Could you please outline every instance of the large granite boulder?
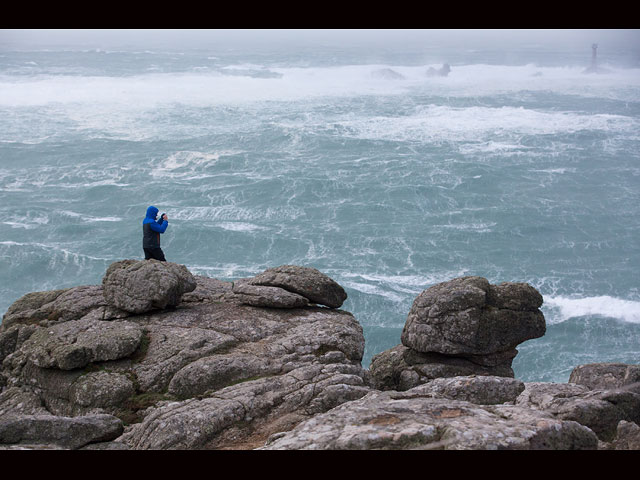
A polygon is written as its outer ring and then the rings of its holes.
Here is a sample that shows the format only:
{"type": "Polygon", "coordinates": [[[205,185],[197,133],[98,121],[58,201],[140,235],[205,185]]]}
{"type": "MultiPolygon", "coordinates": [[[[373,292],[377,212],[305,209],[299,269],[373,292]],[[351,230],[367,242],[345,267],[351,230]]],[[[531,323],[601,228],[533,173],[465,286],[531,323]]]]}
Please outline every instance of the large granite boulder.
{"type": "Polygon", "coordinates": [[[174,263],[151,260],[138,261],[134,260],[124,260],[110,264],[102,280],[103,292],[104,297],[108,304],[131,313],[141,313],[156,309],[163,309],[169,306],[177,306],[185,293],[195,290],[197,281],[184,265],[174,263]]]}
{"type": "Polygon", "coordinates": [[[291,449],[341,450],[438,449],[442,450],[551,449],[569,450],[576,449],[596,449],[598,445],[597,437],[590,429],[572,421],[555,419],[544,412],[508,405],[478,405],[465,401],[433,396],[433,392],[425,391],[426,385],[403,392],[372,392],[361,398],[344,404],[301,423],[289,432],[283,432],[272,435],[263,449],[268,450],[291,449]]]}
{"type": "Polygon", "coordinates": [[[462,277],[437,284],[423,291],[414,301],[401,335],[402,344],[373,357],[370,369],[373,385],[382,390],[406,390],[436,378],[472,375],[481,375],[513,377],[512,361],[517,354],[516,346],[526,340],[542,336],[546,328],[544,316],[539,308],[542,304],[542,297],[530,284],[511,282],[492,285],[483,277],[462,277]]]}
{"type": "Polygon", "coordinates": [[[415,300],[410,311],[401,336],[402,344],[422,353],[436,352],[444,354],[463,355],[487,355],[513,350],[519,343],[545,335],[545,319],[539,308],[542,304],[542,296],[530,285],[523,283],[503,283],[499,285],[490,285],[488,281],[481,277],[462,277],[435,285],[422,292],[415,300]]]}
{"type": "Polygon", "coordinates": [[[294,265],[282,265],[282,266],[271,268],[248,280],[249,284],[253,285],[277,287],[284,289],[302,296],[306,298],[312,303],[323,305],[333,308],[339,308],[347,298],[347,294],[339,284],[321,272],[314,268],[294,265]]]}

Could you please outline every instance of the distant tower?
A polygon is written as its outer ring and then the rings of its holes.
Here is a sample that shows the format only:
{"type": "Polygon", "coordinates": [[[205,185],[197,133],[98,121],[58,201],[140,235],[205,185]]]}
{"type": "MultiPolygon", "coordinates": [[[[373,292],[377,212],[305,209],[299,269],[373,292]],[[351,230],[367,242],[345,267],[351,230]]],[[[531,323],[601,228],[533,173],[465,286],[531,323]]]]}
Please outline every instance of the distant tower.
{"type": "Polygon", "coordinates": [[[595,72],[597,69],[597,58],[596,60],[597,53],[597,49],[598,45],[595,43],[593,44],[592,45],[592,52],[591,67],[595,72]]]}

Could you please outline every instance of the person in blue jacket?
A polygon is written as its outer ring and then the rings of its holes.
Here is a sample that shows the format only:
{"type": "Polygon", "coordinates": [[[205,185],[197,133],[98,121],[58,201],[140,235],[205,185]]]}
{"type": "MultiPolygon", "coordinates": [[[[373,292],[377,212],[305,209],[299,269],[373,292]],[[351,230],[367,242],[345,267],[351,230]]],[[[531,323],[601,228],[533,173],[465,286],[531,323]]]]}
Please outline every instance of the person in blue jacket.
{"type": "Polygon", "coordinates": [[[161,218],[156,221],[159,209],[154,206],[149,206],[146,212],[146,216],[143,222],[143,248],[146,260],[150,259],[154,259],[162,261],[166,261],[164,254],[160,246],[160,234],[164,233],[168,226],[168,218],[166,214],[163,214],[161,218]]]}

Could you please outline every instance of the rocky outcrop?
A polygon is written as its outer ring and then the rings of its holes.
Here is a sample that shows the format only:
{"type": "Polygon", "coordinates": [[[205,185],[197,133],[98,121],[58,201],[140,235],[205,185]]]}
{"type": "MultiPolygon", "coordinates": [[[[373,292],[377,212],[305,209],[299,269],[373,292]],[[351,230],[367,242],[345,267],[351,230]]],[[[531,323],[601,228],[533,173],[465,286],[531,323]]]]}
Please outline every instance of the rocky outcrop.
{"type": "Polygon", "coordinates": [[[610,390],[591,390],[584,386],[572,383],[560,384],[540,382],[525,383],[525,389],[516,401],[516,405],[522,406],[547,412],[559,419],[576,421],[590,428],[603,441],[611,441],[615,438],[618,424],[622,421],[640,423],[640,394],[626,391],[610,390]]]}
{"type": "MultiPolygon", "coordinates": [[[[103,285],[86,287],[95,294],[91,308],[77,309],[54,320],[41,313],[54,311],[50,305],[70,290],[20,299],[8,312],[14,320],[0,326],[1,374],[5,385],[0,396],[0,419],[39,421],[41,417],[82,419],[105,414],[120,422],[121,438],[98,434],[82,444],[61,442],[54,436],[43,434],[39,441],[24,433],[16,445],[38,444],[42,448],[168,448],[236,448],[240,445],[261,446],[270,433],[290,428],[303,419],[369,393],[368,373],[360,366],[365,344],[361,326],[350,313],[332,308],[317,307],[316,303],[337,305],[341,287],[315,269],[289,266],[252,279],[227,282],[184,274],[186,268],[167,262],[125,260],[111,265],[104,276],[103,285]],[[104,321],[95,311],[109,307],[120,314],[104,321]],[[261,285],[269,280],[283,286],[261,285]]],[[[0,438],[0,443],[12,443],[16,435],[0,438]]]]}
{"type": "Polygon", "coordinates": [[[558,420],[543,412],[509,405],[479,405],[466,401],[435,397],[424,391],[424,385],[402,392],[372,392],[358,400],[346,403],[302,423],[290,431],[271,436],[263,449],[267,450],[284,449],[329,449],[342,450],[365,449],[437,449],[441,450],[498,449],[597,449],[597,438],[591,430],[573,421],[558,420]]]}
{"type": "Polygon", "coordinates": [[[517,353],[516,346],[523,341],[545,335],[545,319],[539,308],[542,304],[542,296],[529,284],[508,282],[493,286],[483,277],[462,277],[435,285],[423,291],[415,300],[408,315],[401,337],[402,345],[377,355],[372,359],[371,372],[375,388],[383,389],[406,390],[435,378],[474,374],[483,375],[513,376],[512,362],[517,353]]]}
{"type": "Polygon", "coordinates": [[[187,270],[185,266],[170,262],[163,262],[155,260],[138,261],[134,260],[124,260],[110,265],[102,279],[103,293],[104,297],[108,304],[125,311],[138,314],[155,309],[163,309],[169,306],[177,306],[185,293],[195,290],[196,284],[192,274],[187,270]]]}
{"type": "Polygon", "coordinates": [[[190,274],[184,266],[166,262],[126,260],[110,265],[101,284],[25,295],[9,308],[0,325],[0,449],[466,449],[637,449],[640,427],[640,394],[635,389],[639,365],[597,364],[576,367],[568,384],[524,383],[514,378],[511,364],[517,343],[544,334],[544,318],[538,309],[543,299],[529,285],[514,283],[492,285],[480,277],[465,277],[431,287],[418,296],[409,314],[401,344],[374,357],[370,371],[361,368],[364,340],[362,327],[351,313],[338,309],[347,297],[341,286],[314,268],[286,265],[270,269],[254,277],[228,282],[190,274]]]}

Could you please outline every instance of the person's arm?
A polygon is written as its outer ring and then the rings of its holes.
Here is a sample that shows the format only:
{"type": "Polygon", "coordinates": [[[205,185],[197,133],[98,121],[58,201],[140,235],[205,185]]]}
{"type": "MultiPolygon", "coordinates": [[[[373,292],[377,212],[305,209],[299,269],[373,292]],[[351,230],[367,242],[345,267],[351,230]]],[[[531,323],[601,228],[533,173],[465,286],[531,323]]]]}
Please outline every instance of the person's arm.
{"type": "Polygon", "coordinates": [[[166,215],[161,219],[159,219],[157,223],[155,222],[151,222],[150,224],[150,228],[154,231],[159,233],[163,233],[165,232],[168,225],[168,220],[165,219],[166,215]]]}

